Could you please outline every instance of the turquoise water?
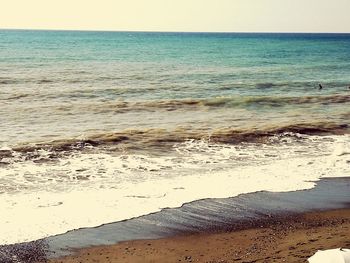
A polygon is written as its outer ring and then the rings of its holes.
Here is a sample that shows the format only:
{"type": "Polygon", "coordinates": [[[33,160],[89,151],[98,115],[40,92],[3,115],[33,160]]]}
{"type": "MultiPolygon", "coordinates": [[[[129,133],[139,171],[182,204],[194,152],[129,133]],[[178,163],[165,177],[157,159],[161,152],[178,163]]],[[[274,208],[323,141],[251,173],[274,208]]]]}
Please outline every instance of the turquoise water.
{"type": "Polygon", "coordinates": [[[81,227],[92,226],[125,219],[203,198],[235,196],[241,193],[265,190],[282,191],[310,188],[318,178],[349,175],[350,76],[350,34],[249,34],[110,32],[0,30],[0,197],[0,244],[31,240],[81,227]],[[23,211],[34,216],[23,217],[23,211]]]}
{"type": "MultiPolygon", "coordinates": [[[[199,124],[209,129],[213,127],[231,127],[235,119],[227,119],[227,115],[238,111],[238,119],[246,118],[247,122],[240,122],[235,128],[253,126],[249,119],[257,123],[268,123],[273,117],[278,119],[271,124],[275,126],[281,123],[295,123],[298,119],[288,115],[297,115],[302,121],[315,120],[324,121],[329,118],[337,122],[348,122],[341,115],[348,117],[350,74],[350,34],[241,34],[105,32],[51,31],[12,31],[2,30],[0,34],[0,94],[3,129],[0,135],[2,145],[12,145],[25,142],[44,141],[48,138],[68,138],[96,131],[113,131],[140,127],[173,129],[178,126],[199,124]],[[157,105],[167,100],[211,100],[206,106],[215,104],[215,109],[202,106],[199,113],[187,107],[185,115],[191,111],[191,116],[182,121],[183,113],[164,115],[164,106],[157,109],[157,105]],[[145,122],[150,110],[143,103],[154,103],[152,110],[158,118],[145,122]],[[331,98],[322,99],[329,95],[344,96],[333,104],[331,98]],[[122,115],[118,113],[121,101],[128,104],[122,115]],[[299,103],[298,99],[307,96],[313,97],[305,103],[299,103]],[[202,114],[208,115],[209,126],[202,122],[202,114]],[[321,92],[317,89],[320,82],[324,87],[321,92]],[[218,112],[224,108],[230,108],[226,113],[218,112]],[[218,98],[226,103],[214,103],[218,98]],[[64,121],[68,129],[60,127],[64,121]],[[139,103],[136,108],[131,102],[139,103]],[[120,122],[117,126],[110,123],[120,122]]],[[[172,107],[165,107],[169,111],[182,110],[181,102],[172,107]]]]}

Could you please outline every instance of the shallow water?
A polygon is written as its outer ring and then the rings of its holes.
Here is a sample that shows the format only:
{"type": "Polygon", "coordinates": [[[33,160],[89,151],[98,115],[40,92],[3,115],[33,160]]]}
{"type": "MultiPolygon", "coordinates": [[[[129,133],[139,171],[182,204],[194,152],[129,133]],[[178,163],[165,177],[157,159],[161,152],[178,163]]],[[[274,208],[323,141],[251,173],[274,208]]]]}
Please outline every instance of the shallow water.
{"type": "Polygon", "coordinates": [[[28,241],[82,227],[93,226],[138,216],[203,198],[234,196],[238,194],[263,190],[288,191],[313,187],[312,181],[323,177],[350,176],[350,88],[350,34],[225,34],[37,31],[1,30],[0,35],[0,224],[0,244],[28,241]],[[317,88],[320,82],[324,89],[317,88]]]}

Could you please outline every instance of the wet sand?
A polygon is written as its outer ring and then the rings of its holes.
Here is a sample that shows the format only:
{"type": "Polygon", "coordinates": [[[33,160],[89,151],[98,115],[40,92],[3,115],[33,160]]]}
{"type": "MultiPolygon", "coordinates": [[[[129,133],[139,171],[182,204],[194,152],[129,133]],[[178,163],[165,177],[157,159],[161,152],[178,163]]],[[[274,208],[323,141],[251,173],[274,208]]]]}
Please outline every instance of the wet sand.
{"type": "Polygon", "coordinates": [[[315,183],[315,188],[290,192],[259,192],[239,195],[235,197],[219,199],[204,199],[185,204],[177,208],[167,208],[158,212],[135,218],[103,225],[97,227],[76,229],[63,234],[49,237],[31,242],[0,246],[0,263],[71,262],[228,262],[285,262],[303,262],[319,248],[350,247],[350,177],[343,178],[325,178],[315,183]]]}
{"type": "Polygon", "coordinates": [[[48,254],[49,258],[68,255],[73,250],[91,247],[116,244],[124,241],[166,238],[193,234],[230,232],[254,228],[263,224],[268,225],[274,220],[283,220],[287,216],[310,212],[349,208],[350,196],[350,177],[325,179],[315,182],[315,187],[311,189],[289,192],[260,192],[245,194],[230,198],[197,200],[177,208],[167,208],[155,213],[127,220],[104,225],[93,228],[84,228],[71,231],[64,234],[45,238],[48,248],[48,254]]]}
{"type": "Polygon", "coordinates": [[[143,263],[152,262],[156,263],[177,262],[204,262],[208,263],[241,262],[304,262],[319,249],[325,249],[341,247],[350,247],[350,209],[340,209],[320,212],[311,212],[298,215],[293,215],[276,218],[259,223],[252,228],[238,231],[217,233],[205,233],[181,236],[152,240],[141,240],[121,242],[115,245],[99,246],[78,250],[71,256],[49,260],[50,263],[108,262],[133,263],[143,263]]]}

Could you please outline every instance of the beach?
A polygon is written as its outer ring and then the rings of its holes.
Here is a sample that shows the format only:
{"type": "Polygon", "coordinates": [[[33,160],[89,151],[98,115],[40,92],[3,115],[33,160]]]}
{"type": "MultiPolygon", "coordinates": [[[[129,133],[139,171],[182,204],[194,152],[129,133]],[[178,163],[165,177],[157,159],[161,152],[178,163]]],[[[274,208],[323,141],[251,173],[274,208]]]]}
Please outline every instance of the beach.
{"type": "MultiPolygon", "coordinates": [[[[11,263],[20,260],[26,263],[41,259],[54,260],[90,249],[103,249],[116,245],[119,250],[128,242],[141,247],[143,240],[152,240],[152,249],[164,242],[179,249],[169,254],[169,258],[187,260],[199,259],[201,251],[183,256],[180,244],[200,241],[221,242],[221,235],[235,238],[234,246],[242,242],[248,247],[255,242],[239,231],[248,231],[264,239],[268,233],[279,236],[287,229],[278,228],[275,222],[288,222],[297,232],[287,232],[298,240],[303,230],[290,222],[306,213],[319,212],[321,218],[326,211],[348,208],[350,164],[350,56],[350,34],[266,33],[190,33],[168,32],[123,32],[44,30],[0,30],[0,111],[1,119],[0,142],[0,260],[11,263]],[[266,232],[257,229],[258,223],[264,223],[266,232]]],[[[215,243],[218,249],[203,257],[208,261],[227,256],[228,247],[222,243],[215,243]]],[[[333,220],[325,218],[321,232],[327,230],[333,220]]],[[[303,219],[306,231],[313,230],[311,220],[303,219]]],[[[336,217],[341,221],[348,212],[339,210],[336,217]]],[[[340,231],[333,245],[343,242],[340,231]]],[[[341,223],[335,223],[334,231],[341,230],[341,223]]],[[[159,246],[159,258],[164,251],[159,246]]]]}
{"type": "Polygon", "coordinates": [[[329,253],[336,253],[350,257],[350,33],[350,0],[283,0],[232,0],[212,1],[190,0],[134,0],[128,1],[96,0],[25,1],[3,1],[0,11],[0,263],[183,263],[190,262],[213,263],[301,263],[329,253]]]}
{"type": "Polygon", "coordinates": [[[250,229],[237,231],[211,234],[206,233],[155,240],[143,240],[122,242],[116,245],[94,247],[76,251],[75,255],[48,261],[54,263],[101,262],[101,263],[114,262],[129,263],[156,262],[209,262],[213,263],[226,262],[282,262],[299,263],[304,262],[318,250],[345,247],[350,247],[350,209],[332,210],[324,212],[313,212],[285,218],[281,220],[272,220],[261,225],[257,225],[250,229]]]}
{"type": "Polygon", "coordinates": [[[231,198],[198,200],[184,205],[178,208],[164,209],[159,212],[123,221],[103,225],[93,228],[83,228],[31,242],[4,246],[0,246],[0,262],[24,262],[28,263],[45,262],[174,262],[182,261],[203,262],[261,262],[302,262],[319,249],[326,249],[349,246],[349,218],[350,182],[349,178],[328,178],[317,182],[315,188],[290,192],[261,192],[246,194],[231,198]]]}

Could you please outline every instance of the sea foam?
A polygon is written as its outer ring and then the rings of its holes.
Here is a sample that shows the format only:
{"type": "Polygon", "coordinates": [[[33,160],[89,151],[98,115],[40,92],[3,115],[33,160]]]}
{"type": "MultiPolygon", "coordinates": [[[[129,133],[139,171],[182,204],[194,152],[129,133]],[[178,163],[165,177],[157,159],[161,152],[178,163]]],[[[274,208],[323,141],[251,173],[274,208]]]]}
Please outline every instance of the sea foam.
{"type": "Polygon", "coordinates": [[[30,241],[84,227],[90,227],[140,216],[169,207],[177,207],[187,202],[208,198],[225,198],[258,191],[291,191],[312,188],[321,177],[341,177],[350,175],[350,156],[346,154],[350,143],[349,135],[335,136],[313,136],[299,135],[272,138],[270,143],[262,144],[248,143],[235,145],[215,144],[208,141],[190,140],[176,145],[166,155],[126,154],[116,154],[112,152],[104,151],[93,153],[76,153],[52,162],[34,162],[30,160],[13,163],[3,168],[0,177],[0,182],[2,186],[0,202],[1,211],[0,224],[0,244],[7,244],[30,241]]]}

